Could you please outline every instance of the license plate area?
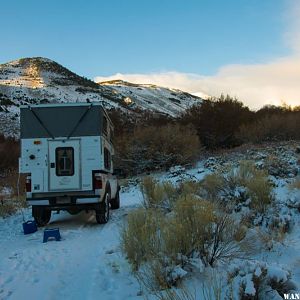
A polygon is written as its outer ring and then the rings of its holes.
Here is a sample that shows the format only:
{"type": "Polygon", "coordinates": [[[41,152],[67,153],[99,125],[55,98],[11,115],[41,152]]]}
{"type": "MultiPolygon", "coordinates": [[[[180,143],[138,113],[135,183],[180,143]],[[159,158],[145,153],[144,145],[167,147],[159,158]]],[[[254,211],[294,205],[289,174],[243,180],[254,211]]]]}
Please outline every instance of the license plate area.
{"type": "Polygon", "coordinates": [[[70,197],[57,197],[56,202],[58,204],[70,204],[71,202],[71,201],[70,197]]]}

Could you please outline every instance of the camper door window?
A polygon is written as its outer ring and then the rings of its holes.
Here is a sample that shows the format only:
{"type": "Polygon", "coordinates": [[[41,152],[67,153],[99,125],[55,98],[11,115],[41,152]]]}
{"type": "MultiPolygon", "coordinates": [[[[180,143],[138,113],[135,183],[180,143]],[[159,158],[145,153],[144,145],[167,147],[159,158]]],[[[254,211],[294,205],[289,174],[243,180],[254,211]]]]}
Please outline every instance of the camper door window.
{"type": "Polygon", "coordinates": [[[73,176],[74,174],[74,149],[71,147],[60,147],[56,148],[56,175],[59,176],[73,176]]]}

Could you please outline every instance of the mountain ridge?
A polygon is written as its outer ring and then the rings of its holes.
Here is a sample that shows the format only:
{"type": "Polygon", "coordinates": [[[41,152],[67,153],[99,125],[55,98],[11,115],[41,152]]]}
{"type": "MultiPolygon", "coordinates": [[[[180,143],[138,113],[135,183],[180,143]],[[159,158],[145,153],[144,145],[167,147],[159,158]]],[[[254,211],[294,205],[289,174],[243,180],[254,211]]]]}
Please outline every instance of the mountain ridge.
{"type": "Polygon", "coordinates": [[[0,127],[2,132],[6,135],[17,135],[19,123],[19,106],[28,104],[51,103],[82,102],[100,102],[107,110],[114,109],[119,109],[125,113],[137,113],[141,111],[151,111],[155,113],[164,114],[175,117],[194,104],[201,103],[203,99],[182,91],[149,84],[138,84],[117,80],[98,83],[77,74],[60,64],[48,58],[40,57],[34,57],[30,58],[23,58],[5,63],[0,65],[0,127]]]}

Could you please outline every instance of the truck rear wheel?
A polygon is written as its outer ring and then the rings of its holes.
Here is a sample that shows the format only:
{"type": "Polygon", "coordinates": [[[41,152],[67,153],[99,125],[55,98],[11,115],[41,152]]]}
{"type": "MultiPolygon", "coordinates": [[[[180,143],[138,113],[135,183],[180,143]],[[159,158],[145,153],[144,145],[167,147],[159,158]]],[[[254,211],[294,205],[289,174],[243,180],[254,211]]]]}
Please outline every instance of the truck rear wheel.
{"type": "Polygon", "coordinates": [[[99,206],[96,210],[96,220],[98,224],[104,224],[108,222],[109,218],[110,203],[111,199],[111,195],[110,191],[107,191],[104,196],[104,198],[102,202],[101,202],[99,206]]]}
{"type": "Polygon", "coordinates": [[[111,199],[111,209],[119,209],[120,207],[120,201],[119,188],[114,199],[111,199]]]}
{"type": "Polygon", "coordinates": [[[36,206],[32,206],[32,215],[35,220],[37,224],[37,226],[41,227],[47,225],[49,222],[51,218],[51,210],[49,210],[45,208],[36,206]]]}

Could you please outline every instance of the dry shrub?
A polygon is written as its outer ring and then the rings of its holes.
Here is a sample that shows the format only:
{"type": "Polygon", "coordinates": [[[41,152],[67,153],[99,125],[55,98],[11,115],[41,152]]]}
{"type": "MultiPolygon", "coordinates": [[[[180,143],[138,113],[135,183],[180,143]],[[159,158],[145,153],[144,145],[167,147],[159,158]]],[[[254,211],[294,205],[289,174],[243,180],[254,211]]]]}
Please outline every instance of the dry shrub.
{"type": "Polygon", "coordinates": [[[158,127],[154,126],[143,127],[139,126],[132,133],[122,137],[116,141],[117,163],[121,168],[125,169],[126,173],[139,173],[156,169],[165,169],[175,165],[180,165],[191,164],[197,159],[200,152],[200,145],[198,137],[194,129],[188,126],[176,125],[170,124],[158,127]]]}
{"type": "Polygon", "coordinates": [[[220,300],[224,298],[224,296],[222,292],[224,289],[222,285],[222,280],[221,276],[216,273],[217,272],[212,272],[209,277],[209,285],[205,283],[202,284],[202,299],[205,300],[220,300]]]}
{"type": "Polygon", "coordinates": [[[121,236],[121,243],[123,251],[125,252],[129,261],[132,265],[134,270],[137,270],[142,262],[146,261],[153,257],[157,255],[158,249],[160,249],[160,240],[158,236],[158,232],[160,227],[160,220],[161,220],[159,212],[152,210],[139,209],[132,212],[128,215],[128,222],[126,227],[124,227],[121,236]]]}
{"type": "Polygon", "coordinates": [[[23,175],[18,178],[18,172],[15,170],[8,171],[0,177],[0,216],[3,217],[10,215],[17,211],[19,209],[27,206],[24,187],[25,187],[25,179],[23,175]],[[19,197],[18,194],[18,179],[19,181],[19,197]]]}
{"type": "Polygon", "coordinates": [[[279,115],[278,114],[268,115],[256,121],[249,124],[245,124],[241,126],[236,136],[243,142],[250,142],[259,143],[265,141],[275,141],[296,139],[300,139],[300,134],[299,130],[300,124],[300,112],[291,113],[279,115]]]}
{"type": "Polygon", "coordinates": [[[237,174],[238,179],[237,180],[239,183],[247,188],[248,194],[251,200],[250,207],[260,212],[264,212],[267,206],[271,203],[272,197],[272,188],[271,184],[268,179],[268,175],[266,171],[262,170],[258,170],[255,166],[253,162],[249,161],[243,161],[240,165],[239,170],[237,174]]]}
{"type": "Polygon", "coordinates": [[[180,289],[176,289],[172,288],[173,289],[167,289],[164,291],[159,291],[155,296],[160,300],[196,300],[196,295],[195,293],[191,293],[186,287],[181,287],[180,289]]]}
{"type": "Polygon", "coordinates": [[[239,165],[239,167],[234,175],[235,177],[236,182],[241,185],[247,185],[248,182],[252,180],[252,178],[256,176],[257,175],[262,175],[267,176],[265,175],[267,174],[263,173],[257,169],[252,161],[241,161],[239,165]]]}
{"type": "Polygon", "coordinates": [[[198,195],[200,194],[201,186],[200,182],[189,180],[188,180],[181,182],[179,185],[178,191],[180,195],[184,196],[191,195],[198,195]]]}
{"type": "Polygon", "coordinates": [[[209,240],[212,236],[213,226],[216,218],[214,212],[214,207],[212,203],[204,200],[200,200],[192,196],[184,197],[177,201],[174,211],[174,216],[166,221],[165,225],[162,231],[162,236],[164,241],[166,254],[175,262],[181,255],[188,257],[192,255],[195,251],[203,253],[205,241],[209,240]]]}
{"type": "Polygon", "coordinates": [[[256,211],[260,212],[264,212],[267,206],[271,203],[272,197],[272,188],[271,184],[268,179],[268,175],[266,171],[262,170],[258,170],[255,166],[253,162],[249,161],[242,161],[235,175],[235,180],[239,186],[243,186],[247,189],[247,193],[251,200],[250,207],[256,211]]]}
{"type": "Polygon", "coordinates": [[[284,293],[290,293],[296,290],[296,286],[291,280],[291,273],[280,266],[276,264],[269,264],[262,262],[253,260],[253,261],[248,260],[240,262],[240,265],[236,265],[229,273],[229,280],[236,288],[234,292],[237,297],[232,297],[235,299],[247,300],[266,299],[280,299],[280,297],[284,298],[284,293]]]}
{"type": "MultiPolygon", "coordinates": [[[[202,200],[195,196],[190,195],[188,196],[182,196],[177,200],[173,212],[163,217],[161,211],[156,209],[140,209],[129,214],[127,227],[122,231],[122,247],[134,269],[137,270],[141,263],[154,260],[167,262],[167,265],[185,265],[188,259],[198,255],[202,260],[204,264],[213,266],[217,260],[221,262],[234,257],[238,252],[238,248],[234,239],[238,227],[233,222],[228,215],[217,213],[215,205],[211,202],[202,200]]],[[[170,278],[166,281],[170,282],[170,278]]]]}
{"type": "Polygon", "coordinates": [[[166,268],[165,264],[160,260],[153,260],[143,267],[143,270],[140,270],[135,274],[141,286],[142,286],[150,293],[160,300],[196,300],[196,295],[192,293],[181,283],[179,287],[175,287],[171,285],[169,279],[172,268],[166,268]]]}
{"type": "Polygon", "coordinates": [[[158,208],[169,211],[171,210],[178,196],[177,190],[175,186],[170,182],[166,182],[160,183],[151,176],[146,176],[142,181],[140,186],[142,191],[144,202],[144,208],[158,208]]]}
{"type": "Polygon", "coordinates": [[[229,215],[218,212],[216,206],[211,202],[194,197],[190,195],[189,197],[183,197],[177,201],[174,211],[174,215],[172,219],[166,220],[167,224],[162,231],[163,240],[165,241],[166,252],[173,261],[184,264],[175,260],[182,255],[186,257],[191,257],[195,254],[199,254],[204,264],[212,266],[217,262],[223,262],[232,258],[241,256],[239,247],[234,238],[238,229],[229,215]]]}
{"type": "Polygon", "coordinates": [[[277,177],[287,177],[296,176],[298,172],[297,167],[294,166],[290,164],[288,160],[284,159],[275,155],[269,155],[264,161],[264,168],[268,173],[270,175],[277,177]]]}
{"type": "Polygon", "coordinates": [[[136,276],[138,280],[148,291],[153,292],[168,289],[172,286],[171,285],[167,278],[168,278],[167,269],[166,271],[166,266],[163,265],[162,259],[154,259],[152,260],[147,262],[140,271],[136,273],[136,276]]]}
{"type": "Polygon", "coordinates": [[[290,187],[293,189],[297,189],[300,190],[300,178],[296,178],[296,180],[292,183],[290,187]]]}
{"type": "Polygon", "coordinates": [[[20,152],[19,142],[12,138],[6,138],[2,135],[0,135],[0,170],[13,169],[17,167],[18,165],[19,152],[20,152]]]}
{"type": "Polygon", "coordinates": [[[214,174],[209,174],[205,176],[205,177],[201,183],[201,188],[205,191],[205,195],[207,199],[211,200],[215,200],[219,198],[220,197],[220,193],[224,190],[225,186],[225,182],[224,178],[221,174],[217,173],[212,173],[214,174]]]}
{"type": "Polygon", "coordinates": [[[178,284],[186,273],[184,266],[191,268],[195,260],[199,260],[199,265],[214,266],[217,262],[221,263],[234,258],[241,257],[239,242],[243,237],[238,227],[228,215],[221,212],[215,202],[201,199],[198,195],[200,184],[190,181],[180,184],[178,188],[170,182],[160,183],[151,177],[145,177],[142,182],[141,187],[144,197],[144,207],[128,214],[128,223],[122,233],[122,247],[140,281],[150,289],[158,290],[165,289],[178,284]]]}
{"type": "Polygon", "coordinates": [[[271,184],[268,180],[267,173],[262,170],[258,170],[252,162],[248,161],[241,161],[239,167],[233,170],[228,174],[213,173],[206,176],[201,183],[201,186],[204,192],[203,195],[207,198],[213,200],[217,200],[221,203],[226,203],[226,205],[233,204],[234,201],[237,204],[244,202],[249,198],[250,200],[250,208],[251,208],[258,212],[264,212],[266,208],[272,201],[272,188],[271,184]]]}
{"type": "Polygon", "coordinates": [[[271,185],[268,180],[266,176],[258,176],[251,179],[247,184],[247,186],[251,200],[250,207],[256,211],[261,212],[265,212],[267,206],[271,203],[272,199],[272,189],[271,185]]]}

